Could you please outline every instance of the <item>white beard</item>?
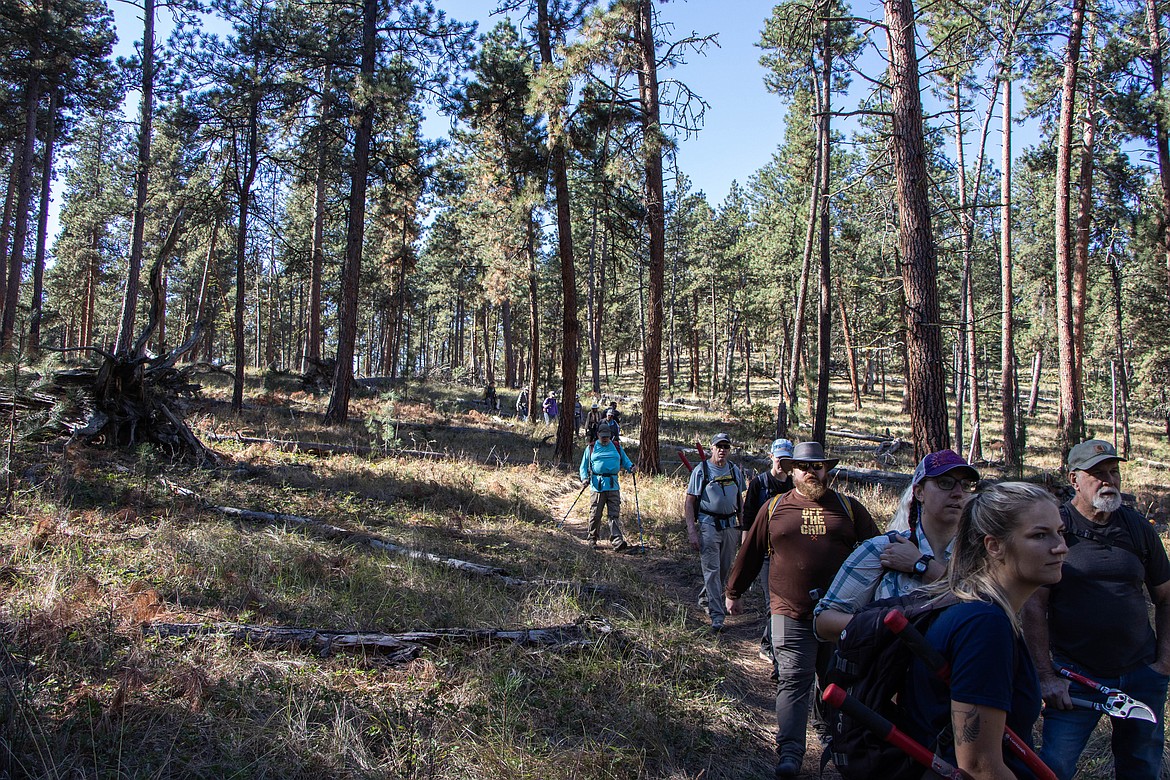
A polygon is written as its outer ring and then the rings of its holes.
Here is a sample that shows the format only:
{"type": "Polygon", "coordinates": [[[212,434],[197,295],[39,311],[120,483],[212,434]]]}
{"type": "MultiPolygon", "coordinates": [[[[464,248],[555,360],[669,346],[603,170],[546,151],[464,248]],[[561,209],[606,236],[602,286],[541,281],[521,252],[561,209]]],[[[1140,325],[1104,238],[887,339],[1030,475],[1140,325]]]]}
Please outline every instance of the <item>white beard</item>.
{"type": "Polygon", "coordinates": [[[1119,492],[1111,490],[1098,492],[1092,499],[1092,505],[1097,511],[1110,514],[1118,510],[1122,504],[1122,498],[1119,492]]]}

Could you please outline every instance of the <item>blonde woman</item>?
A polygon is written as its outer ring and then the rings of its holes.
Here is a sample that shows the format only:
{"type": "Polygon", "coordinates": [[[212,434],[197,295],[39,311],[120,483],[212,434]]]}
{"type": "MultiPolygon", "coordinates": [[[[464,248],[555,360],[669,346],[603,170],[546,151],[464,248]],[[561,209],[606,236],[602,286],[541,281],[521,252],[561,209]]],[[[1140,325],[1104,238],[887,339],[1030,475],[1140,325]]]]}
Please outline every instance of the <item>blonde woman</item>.
{"type": "Polygon", "coordinates": [[[949,685],[937,679],[919,660],[912,665],[905,693],[909,733],[978,780],[1028,778],[1033,776],[1013,755],[1003,753],[1002,739],[1005,725],[1027,738],[1042,707],[1038,677],[1022,636],[1019,614],[1025,602],[1040,587],[1058,582],[1067,550],[1056,500],[1039,486],[1009,481],[994,486],[973,498],[963,509],[945,584],[930,585],[932,590],[954,593],[961,602],[944,610],[928,629],[925,639],[942,654],[952,669],[949,685]]]}

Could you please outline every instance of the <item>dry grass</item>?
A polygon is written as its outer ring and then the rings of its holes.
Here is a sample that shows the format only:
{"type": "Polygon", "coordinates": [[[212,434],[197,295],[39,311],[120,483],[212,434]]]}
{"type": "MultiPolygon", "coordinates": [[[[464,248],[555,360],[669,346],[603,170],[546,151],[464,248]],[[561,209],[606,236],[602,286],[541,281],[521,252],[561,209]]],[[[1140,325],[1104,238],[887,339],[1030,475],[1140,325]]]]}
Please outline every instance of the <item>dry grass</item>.
{"type": "MultiPolygon", "coordinates": [[[[548,428],[485,415],[464,400],[478,397],[468,388],[415,385],[355,401],[352,425],[338,430],[321,426],[322,400],[272,382],[249,393],[246,414],[230,418],[221,402],[195,417],[201,429],[293,440],[444,451],[452,458],[313,457],[260,444],[220,443],[229,467],[209,473],[162,461],[151,451],[19,449],[17,514],[0,520],[0,777],[77,777],[693,778],[744,778],[771,773],[766,714],[746,708],[742,699],[759,685],[713,641],[680,595],[697,575],[681,526],[683,475],[638,476],[636,503],[649,556],[630,558],[589,552],[580,539],[556,528],[580,486],[574,475],[549,467],[548,428]],[[313,654],[214,639],[164,640],[144,636],[140,626],[150,620],[232,621],[388,632],[447,627],[512,628],[571,622],[584,614],[604,617],[616,631],[594,647],[557,653],[505,644],[436,647],[408,665],[389,665],[376,654],[313,654]],[[604,600],[553,586],[517,590],[432,565],[331,541],[283,525],[235,521],[169,492],[157,478],[163,475],[219,504],[307,516],[436,553],[501,567],[518,577],[607,582],[618,594],[604,600]]],[[[663,421],[664,459],[680,444],[726,428],[753,453],[770,438],[751,413],[669,411],[663,421]]],[[[895,417],[894,396],[833,423],[867,430],[895,417]]],[[[894,497],[883,490],[850,488],[881,520],[892,514],[894,497]]],[[[632,484],[623,476],[627,538],[638,533],[632,484]]],[[[1156,471],[1133,468],[1133,478],[1157,481],[1156,471]]],[[[572,514],[584,518],[584,499],[572,514]]]]}

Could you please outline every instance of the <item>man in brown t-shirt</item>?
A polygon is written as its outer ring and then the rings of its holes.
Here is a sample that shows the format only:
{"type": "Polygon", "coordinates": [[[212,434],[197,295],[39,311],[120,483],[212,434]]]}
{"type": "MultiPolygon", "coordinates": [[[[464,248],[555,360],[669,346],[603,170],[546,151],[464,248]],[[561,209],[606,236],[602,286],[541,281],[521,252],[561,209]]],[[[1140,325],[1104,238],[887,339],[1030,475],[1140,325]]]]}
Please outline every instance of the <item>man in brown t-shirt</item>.
{"type": "Polygon", "coordinates": [[[815,674],[823,668],[831,646],[821,646],[812,629],[812,615],[816,597],[809,592],[826,590],[840,567],[857,544],[880,533],[867,509],[857,501],[827,488],[828,472],[839,460],[826,457],[820,442],[804,442],[795,447],[790,464],[795,488],[761,510],[745,537],[730,574],[726,590],[726,610],[733,615],[740,613],[739,599],[750,588],[771,548],[772,554],[769,576],[773,647],[779,671],[776,706],[778,724],[777,747],[779,762],[775,770],[777,778],[796,777],[803,761],[811,689],[815,674]],[[818,650],[825,656],[818,665],[818,650]]]}

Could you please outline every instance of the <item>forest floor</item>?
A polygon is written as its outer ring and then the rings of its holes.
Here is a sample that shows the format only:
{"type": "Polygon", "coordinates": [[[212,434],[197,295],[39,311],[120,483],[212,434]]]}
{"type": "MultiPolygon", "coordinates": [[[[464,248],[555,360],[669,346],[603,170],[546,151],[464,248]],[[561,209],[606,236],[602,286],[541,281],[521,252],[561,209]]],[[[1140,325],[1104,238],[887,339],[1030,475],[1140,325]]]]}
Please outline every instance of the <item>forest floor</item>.
{"type": "MultiPolygon", "coordinates": [[[[354,399],[348,426],[323,428],[320,416],[328,399],[304,393],[279,376],[251,376],[243,414],[229,414],[226,387],[212,377],[186,417],[223,462],[210,470],[172,461],[152,447],[85,447],[34,436],[35,420],[17,420],[10,464],[15,477],[14,510],[0,520],[0,777],[483,778],[665,778],[771,778],[775,725],[770,667],[757,656],[764,598],[755,591],[717,637],[696,602],[701,575],[681,522],[685,475],[677,452],[726,429],[739,445],[732,460],[759,469],[772,424],[765,405],[730,410],[689,398],[661,415],[665,475],[642,475],[621,478],[626,539],[645,545],[639,555],[590,549],[586,541],[587,502],[575,473],[551,465],[550,428],[486,412],[472,387],[415,383],[354,399]],[[266,640],[257,632],[277,626],[300,629],[299,640],[266,640]],[[379,634],[381,645],[348,646],[361,632],[379,634]],[[453,569],[445,559],[468,561],[480,567],[453,569]]],[[[896,398],[870,398],[863,413],[838,412],[831,426],[899,433],[896,398]]],[[[1131,461],[1125,475],[1139,507],[1156,515],[1169,505],[1162,472],[1131,461]]],[[[1054,482],[1053,457],[1044,416],[1031,423],[1028,478],[1054,482]]],[[[855,481],[838,486],[861,499],[881,522],[891,515],[896,491],[855,481]]],[[[912,462],[877,463],[869,446],[837,441],[842,466],[911,470],[912,462]]],[[[1086,752],[1080,780],[1112,776],[1104,727],[1086,752]]],[[[1170,460],[1149,425],[1138,431],[1136,452],[1151,460],[1170,460]]],[[[810,731],[803,777],[817,777],[820,747],[810,731]]],[[[625,400],[624,440],[636,447],[637,409],[625,400]]]]}

